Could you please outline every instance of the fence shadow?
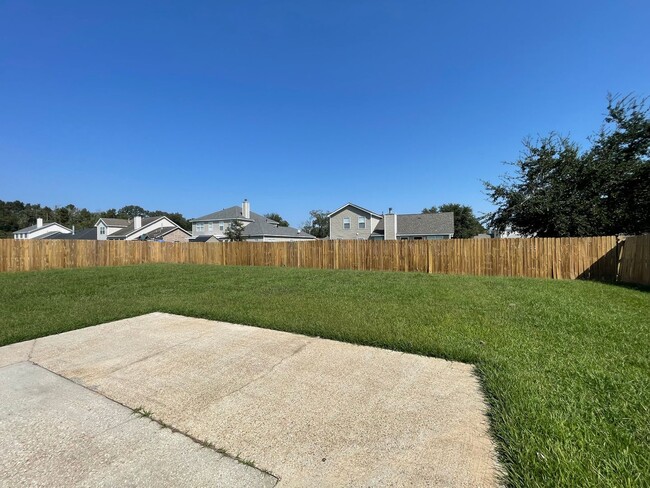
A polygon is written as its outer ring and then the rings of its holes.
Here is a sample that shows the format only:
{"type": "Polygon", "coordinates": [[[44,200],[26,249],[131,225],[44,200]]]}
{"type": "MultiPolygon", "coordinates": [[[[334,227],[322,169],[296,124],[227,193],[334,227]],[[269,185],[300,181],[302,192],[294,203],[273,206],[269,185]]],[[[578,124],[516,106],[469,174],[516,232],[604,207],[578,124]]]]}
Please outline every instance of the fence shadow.
{"type": "Polygon", "coordinates": [[[577,279],[586,280],[599,281],[611,283],[617,283],[617,272],[619,256],[618,246],[615,246],[596,260],[577,276],[577,279]]]}

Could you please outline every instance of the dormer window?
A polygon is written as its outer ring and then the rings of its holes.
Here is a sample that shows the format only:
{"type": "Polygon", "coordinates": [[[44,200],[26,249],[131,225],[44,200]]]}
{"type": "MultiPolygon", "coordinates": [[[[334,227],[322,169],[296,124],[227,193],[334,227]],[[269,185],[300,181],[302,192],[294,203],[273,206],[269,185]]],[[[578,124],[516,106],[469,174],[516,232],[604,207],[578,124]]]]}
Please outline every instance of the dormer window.
{"type": "Polygon", "coordinates": [[[105,235],[106,233],[106,228],[105,226],[101,226],[100,225],[99,230],[100,235],[105,235]]]}

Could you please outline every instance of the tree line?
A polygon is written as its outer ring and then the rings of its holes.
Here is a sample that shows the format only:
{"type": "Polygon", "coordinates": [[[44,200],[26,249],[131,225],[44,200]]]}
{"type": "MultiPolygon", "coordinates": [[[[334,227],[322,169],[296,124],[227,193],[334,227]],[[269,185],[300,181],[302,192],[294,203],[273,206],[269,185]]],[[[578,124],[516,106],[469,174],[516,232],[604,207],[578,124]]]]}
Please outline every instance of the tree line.
{"type": "Polygon", "coordinates": [[[42,218],[44,222],[57,222],[69,228],[74,227],[78,229],[93,227],[99,218],[112,218],[131,219],[136,216],[149,217],[167,216],[181,227],[187,230],[191,230],[191,223],[179,212],[167,212],[159,210],[150,211],[136,205],[130,205],[117,209],[112,208],[105,211],[92,212],[85,208],[79,208],[72,204],[53,208],[36,204],[26,203],[19,201],[0,201],[0,238],[11,237],[13,232],[36,223],[37,218],[42,218]]]}

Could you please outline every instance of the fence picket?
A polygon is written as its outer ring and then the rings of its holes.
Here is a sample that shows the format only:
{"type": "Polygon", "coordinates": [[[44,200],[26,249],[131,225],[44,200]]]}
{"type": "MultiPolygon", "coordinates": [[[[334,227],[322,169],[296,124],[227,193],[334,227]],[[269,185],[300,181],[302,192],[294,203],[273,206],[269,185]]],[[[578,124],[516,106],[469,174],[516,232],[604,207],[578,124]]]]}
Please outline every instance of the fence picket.
{"type": "Polygon", "coordinates": [[[325,269],[354,269],[499,276],[517,276],[562,279],[590,278],[614,281],[618,277],[621,281],[650,284],[650,235],[629,237],[617,244],[617,237],[504,239],[417,241],[344,241],[208,243],[170,243],[127,241],[21,240],[0,240],[0,272],[124,265],[147,263],[189,263],[219,265],[280,266],[325,269]]]}

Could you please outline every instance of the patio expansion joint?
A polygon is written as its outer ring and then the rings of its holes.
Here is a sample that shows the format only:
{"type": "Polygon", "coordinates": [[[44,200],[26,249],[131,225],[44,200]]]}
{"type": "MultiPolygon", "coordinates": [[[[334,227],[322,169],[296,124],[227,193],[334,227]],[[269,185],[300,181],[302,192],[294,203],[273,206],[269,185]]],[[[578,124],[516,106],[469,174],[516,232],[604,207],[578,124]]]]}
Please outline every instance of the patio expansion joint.
{"type": "MultiPolygon", "coordinates": [[[[75,384],[104,398],[111,402],[129,410],[134,417],[123,423],[110,427],[97,435],[102,434],[136,419],[138,415],[143,418],[147,418],[151,421],[156,423],[162,428],[168,428],[171,432],[182,435],[203,448],[209,449],[219,456],[228,458],[235,461],[240,464],[245,464],[276,479],[276,484],[280,481],[281,477],[257,465],[244,462],[242,459],[232,455],[226,451],[213,445],[208,445],[196,437],[158,419],[151,415],[146,416],[139,413],[128,405],[106,395],[101,392],[87,386],[52,370],[30,359],[28,362],[67,381],[75,384]]],[[[306,344],[301,347],[304,348],[306,344]]]]}
{"type": "Polygon", "coordinates": [[[196,336],[180,342],[170,345],[152,353],[128,363],[109,370],[105,372],[106,376],[111,375],[119,371],[148,360],[155,357],[165,353],[175,348],[180,347],[184,345],[202,338],[208,335],[214,334],[212,330],[207,332],[204,332],[196,336]]]}

